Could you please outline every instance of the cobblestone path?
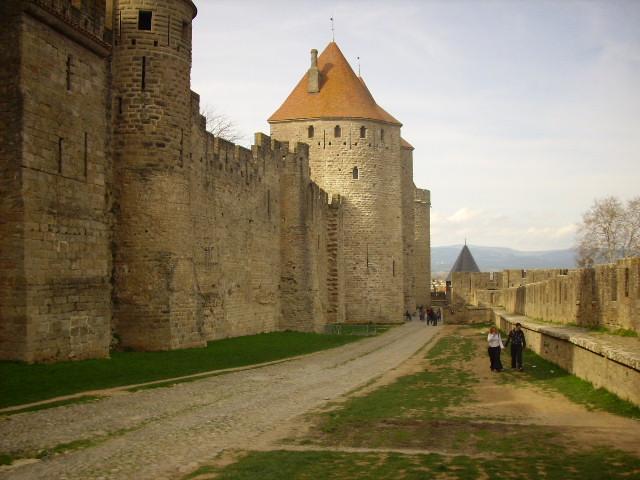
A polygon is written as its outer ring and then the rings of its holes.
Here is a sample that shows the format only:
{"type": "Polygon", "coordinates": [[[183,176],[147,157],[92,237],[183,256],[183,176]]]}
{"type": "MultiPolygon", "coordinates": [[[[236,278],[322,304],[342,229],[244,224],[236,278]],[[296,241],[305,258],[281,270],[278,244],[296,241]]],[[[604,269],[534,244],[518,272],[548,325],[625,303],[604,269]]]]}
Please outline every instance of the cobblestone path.
{"type": "Polygon", "coordinates": [[[82,441],[79,448],[40,460],[0,470],[0,479],[168,479],[179,478],[229,448],[259,448],[261,444],[277,438],[280,427],[300,415],[348,392],[400,365],[431,340],[440,329],[411,321],[382,335],[280,364],[217,376],[175,386],[113,396],[99,401],[10,416],[0,419],[0,452],[36,452],[73,442],[82,441]]]}

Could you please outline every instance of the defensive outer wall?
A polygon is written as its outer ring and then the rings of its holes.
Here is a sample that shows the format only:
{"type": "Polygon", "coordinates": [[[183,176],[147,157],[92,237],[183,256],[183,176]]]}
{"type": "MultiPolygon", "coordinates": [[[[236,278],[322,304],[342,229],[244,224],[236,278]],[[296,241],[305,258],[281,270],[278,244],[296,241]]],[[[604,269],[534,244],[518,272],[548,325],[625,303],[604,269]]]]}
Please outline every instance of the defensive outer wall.
{"type": "Polygon", "coordinates": [[[211,339],[287,329],[319,332],[326,323],[349,321],[402,321],[402,312],[429,301],[428,191],[413,187],[411,149],[401,148],[399,131],[390,133],[384,145],[374,138],[378,126],[370,126],[372,146],[358,158],[366,173],[375,175],[377,186],[361,183],[362,196],[373,197],[378,207],[374,213],[376,222],[363,225],[353,213],[359,197],[349,200],[332,186],[332,195],[311,175],[318,145],[303,138],[282,142],[258,133],[250,150],[214,137],[206,131],[197,94],[190,90],[191,24],[197,10],[189,0],[4,0],[0,4],[3,26],[0,30],[0,182],[0,358],[33,362],[105,357],[113,346],[147,350],[201,346],[211,339]],[[348,288],[361,279],[371,293],[363,306],[348,288]],[[386,248],[375,240],[375,228],[388,228],[392,241],[386,248]]]}
{"type": "Polygon", "coordinates": [[[592,268],[570,270],[562,269],[532,270],[506,270],[502,272],[456,272],[452,274],[451,297],[452,315],[459,320],[491,321],[508,332],[518,321],[523,325],[529,347],[539,354],[599,387],[604,387],[622,397],[640,405],[640,352],[636,338],[595,335],[581,327],[592,329],[603,326],[612,331],[622,330],[640,333],[640,257],[621,259],[614,264],[598,265],[592,268]]]}

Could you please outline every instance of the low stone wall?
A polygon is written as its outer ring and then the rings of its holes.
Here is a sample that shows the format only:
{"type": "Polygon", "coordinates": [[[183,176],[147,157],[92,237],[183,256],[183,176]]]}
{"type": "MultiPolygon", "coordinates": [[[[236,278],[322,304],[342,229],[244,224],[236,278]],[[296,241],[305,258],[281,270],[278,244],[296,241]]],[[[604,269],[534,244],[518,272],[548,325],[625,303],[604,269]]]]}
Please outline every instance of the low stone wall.
{"type": "Polygon", "coordinates": [[[443,307],[444,322],[448,324],[469,324],[486,323],[492,321],[492,309],[484,307],[465,306],[461,307],[443,307]]]}
{"type": "Polygon", "coordinates": [[[596,387],[602,387],[635,404],[640,406],[640,351],[625,347],[620,342],[615,344],[606,338],[599,339],[579,328],[571,327],[557,327],[531,322],[528,317],[506,313],[500,310],[492,310],[493,320],[501,329],[508,331],[512,329],[516,322],[520,322],[525,333],[528,348],[532,350],[544,358],[557,364],[571,373],[590,382],[596,387]]]}

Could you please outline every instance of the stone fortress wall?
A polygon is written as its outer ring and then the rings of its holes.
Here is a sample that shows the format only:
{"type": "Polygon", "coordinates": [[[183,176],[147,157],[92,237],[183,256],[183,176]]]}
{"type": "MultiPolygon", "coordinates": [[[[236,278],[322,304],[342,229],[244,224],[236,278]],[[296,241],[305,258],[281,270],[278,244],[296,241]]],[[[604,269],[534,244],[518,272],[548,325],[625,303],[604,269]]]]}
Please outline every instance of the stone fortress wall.
{"type": "MultiPolygon", "coordinates": [[[[329,195],[311,174],[317,145],[306,138],[281,142],[260,133],[249,150],[206,133],[198,95],[190,90],[192,1],[180,0],[4,0],[0,10],[9,28],[0,31],[1,44],[17,47],[0,49],[2,59],[0,135],[0,359],[55,361],[108,356],[114,341],[121,347],[148,350],[202,346],[213,339],[286,329],[320,331],[327,322],[380,320],[399,321],[412,298],[403,286],[412,283],[403,270],[409,259],[408,222],[428,228],[415,209],[413,219],[401,199],[412,186],[401,166],[401,153],[390,153],[375,136],[379,126],[368,125],[374,148],[357,160],[362,170],[361,198],[373,198],[381,211],[373,222],[359,224],[351,202],[342,194],[329,195]],[[365,262],[368,242],[371,298],[365,311],[350,291],[355,275],[365,262]],[[375,239],[375,228],[393,228],[394,241],[385,247],[375,239]],[[367,237],[353,239],[359,231],[367,237]]],[[[415,250],[428,246],[428,231],[418,237],[411,231],[415,250]]],[[[386,143],[399,152],[399,132],[389,132],[386,143]]],[[[350,179],[353,160],[345,152],[346,177],[350,179]]],[[[334,145],[336,160],[343,145],[334,145]]],[[[351,130],[345,123],[343,141],[351,130]]]]}
{"type": "Polygon", "coordinates": [[[502,272],[480,272],[476,273],[454,272],[452,278],[452,304],[457,305],[468,305],[494,307],[501,307],[508,313],[524,315],[530,318],[554,323],[593,327],[604,326],[615,329],[620,328],[640,332],[640,257],[622,259],[613,264],[596,265],[592,268],[573,269],[519,270],[506,270],[502,272]]]}

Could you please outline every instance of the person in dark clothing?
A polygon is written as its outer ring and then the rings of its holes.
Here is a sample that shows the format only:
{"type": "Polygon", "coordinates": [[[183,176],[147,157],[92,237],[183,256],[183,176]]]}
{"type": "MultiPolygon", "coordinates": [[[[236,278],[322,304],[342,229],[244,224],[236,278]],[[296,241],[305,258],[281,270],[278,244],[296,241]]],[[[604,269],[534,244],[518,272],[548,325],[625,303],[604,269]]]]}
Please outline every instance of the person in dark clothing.
{"type": "Polygon", "coordinates": [[[407,321],[411,321],[412,319],[412,317],[409,311],[407,310],[406,309],[405,316],[405,320],[407,321]]]}
{"type": "Polygon", "coordinates": [[[510,354],[511,352],[511,365],[512,369],[517,369],[522,372],[523,368],[523,351],[526,346],[526,340],[520,323],[516,323],[515,329],[511,330],[506,341],[505,347],[511,345],[510,354]]]}

